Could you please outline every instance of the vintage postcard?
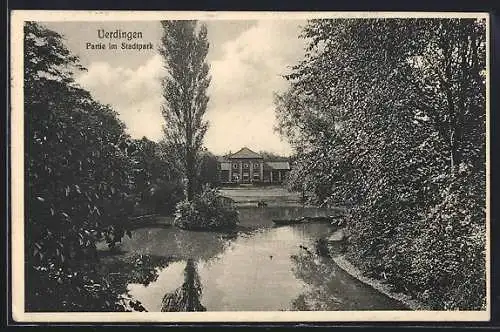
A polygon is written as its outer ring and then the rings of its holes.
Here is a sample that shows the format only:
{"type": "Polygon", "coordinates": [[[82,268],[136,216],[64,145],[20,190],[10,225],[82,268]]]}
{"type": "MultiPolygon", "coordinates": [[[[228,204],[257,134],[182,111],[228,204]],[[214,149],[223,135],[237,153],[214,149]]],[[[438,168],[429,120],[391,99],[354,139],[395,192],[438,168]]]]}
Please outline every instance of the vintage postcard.
{"type": "Polygon", "coordinates": [[[11,230],[12,314],[17,322],[313,322],[386,321],[485,321],[490,319],[489,174],[489,15],[484,13],[335,12],[239,12],[13,11],[11,17],[11,179],[12,211],[11,230]]]}

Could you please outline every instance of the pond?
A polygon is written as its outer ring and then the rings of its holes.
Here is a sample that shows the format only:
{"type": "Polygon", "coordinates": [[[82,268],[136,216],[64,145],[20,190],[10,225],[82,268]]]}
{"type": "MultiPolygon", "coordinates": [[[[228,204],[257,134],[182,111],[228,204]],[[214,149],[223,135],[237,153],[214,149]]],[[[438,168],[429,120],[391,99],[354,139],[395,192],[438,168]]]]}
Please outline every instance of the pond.
{"type": "Polygon", "coordinates": [[[319,255],[316,251],[316,242],[336,231],[330,224],[316,223],[272,227],[272,219],[278,215],[305,214],[298,208],[285,209],[266,208],[248,208],[240,210],[242,228],[234,235],[209,232],[186,231],[175,228],[145,228],[134,230],[131,239],[126,238],[120,246],[121,254],[107,257],[116,262],[126,259],[136,260],[135,267],[118,271],[127,278],[126,289],[131,296],[141,302],[147,311],[199,310],[216,311],[269,311],[292,310],[405,310],[405,306],[357,280],[338,267],[331,258],[319,255]],[[171,304],[190,297],[193,308],[172,308],[171,304]],[[168,257],[168,264],[162,259],[151,258],[168,257]]]}

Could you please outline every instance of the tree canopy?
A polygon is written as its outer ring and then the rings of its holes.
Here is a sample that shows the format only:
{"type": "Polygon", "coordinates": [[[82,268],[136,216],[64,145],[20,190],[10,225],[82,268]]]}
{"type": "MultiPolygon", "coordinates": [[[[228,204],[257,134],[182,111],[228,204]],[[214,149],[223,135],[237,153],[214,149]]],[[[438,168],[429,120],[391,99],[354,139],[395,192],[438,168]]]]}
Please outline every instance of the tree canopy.
{"type": "Polygon", "coordinates": [[[289,90],[276,96],[276,109],[279,122],[278,131],[289,140],[296,152],[296,163],[289,180],[291,187],[306,191],[311,201],[318,204],[343,204],[351,207],[349,227],[351,235],[350,257],[360,263],[368,273],[387,277],[397,288],[411,292],[436,308],[479,308],[484,305],[485,287],[484,253],[485,229],[485,135],[486,131],[485,96],[486,39],[484,21],[472,19],[334,19],[308,21],[301,36],[309,40],[305,57],[286,77],[291,84],[289,90]],[[471,237],[482,240],[472,244],[471,237]],[[432,260],[436,257],[441,257],[438,263],[432,260]]]}
{"type": "Polygon", "coordinates": [[[27,22],[24,27],[25,66],[24,77],[25,146],[26,180],[26,204],[27,210],[25,224],[26,233],[25,250],[28,267],[26,279],[28,310],[125,310],[119,303],[119,296],[106,290],[104,283],[95,282],[100,288],[93,289],[86,287],[98,276],[84,270],[82,261],[96,259],[96,242],[106,240],[111,247],[122,238],[126,231],[127,218],[133,207],[134,180],[130,155],[130,138],[125,132],[125,127],[111,108],[92,99],[89,93],[76,84],[74,78],[75,70],[83,69],[78,60],[66,47],[60,35],[33,22],[27,22]],[[51,301],[47,301],[47,296],[55,296],[51,301]]]}
{"type": "Polygon", "coordinates": [[[186,198],[191,201],[197,189],[197,184],[199,156],[208,124],[204,118],[209,98],[206,92],[210,83],[209,66],[205,60],[209,46],[207,38],[207,29],[205,25],[199,26],[197,21],[188,20],[180,21],[162,21],[163,34],[159,51],[164,59],[164,64],[167,74],[163,81],[163,89],[164,105],[162,112],[166,122],[164,127],[165,139],[174,149],[177,153],[177,158],[182,162],[182,168],[186,183],[186,198]]]}

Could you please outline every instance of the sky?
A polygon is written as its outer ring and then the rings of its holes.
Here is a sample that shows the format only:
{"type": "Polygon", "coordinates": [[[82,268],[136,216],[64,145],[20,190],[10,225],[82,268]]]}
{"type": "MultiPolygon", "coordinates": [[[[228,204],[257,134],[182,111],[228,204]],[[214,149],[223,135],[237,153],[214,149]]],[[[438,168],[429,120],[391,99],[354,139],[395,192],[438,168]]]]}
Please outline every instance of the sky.
{"type": "MultiPolygon", "coordinates": [[[[204,142],[208,150],[216,154],[224,154],[230,151],[234,152],[245,146],[257,152],[263,150],[289,156],[292,147],[273,130],[276,123],[273,101],[274,92],[284,91],[288,83],[281,77],[303,57],[305,41],[297,37],[306,21],[298,20],[266,20],[211,20],[204,22],[207,26],[210,46],[207,58],[212,79],[208,92],[210,99],[205,117],[210,123],[204,142]]],[[[111,105],[119,114],[120,119],[126,124],[128,132],[135,138],[146,137],[157,142],[162,136],[163,119],[161,115],[162,96],[160,83],[163,75],[163,61],[157,50],[162,33],[160,22],[149,21],[139,22],[107,22],[46,22],[45,26],[62,34],[69,49],[80,57],[80,61],[88,70],[77,75],[76,80],[100,102],[111,105]],[[96,43],[101,41],[97,35],[98,29],[142,32],[142,39],[133,40],[143,43],[153,42],[154,50],[94,50],[85,48],[87,42],[96,43]]]]}

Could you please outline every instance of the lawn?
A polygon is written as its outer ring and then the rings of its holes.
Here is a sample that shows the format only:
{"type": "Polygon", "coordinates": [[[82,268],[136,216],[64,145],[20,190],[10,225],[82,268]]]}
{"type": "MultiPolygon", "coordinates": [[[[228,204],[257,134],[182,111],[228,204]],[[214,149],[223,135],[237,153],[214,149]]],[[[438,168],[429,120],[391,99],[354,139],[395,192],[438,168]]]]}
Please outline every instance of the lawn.
{"type": "Polygon", "coordinates": [[[239,187],[223,188],[220,190],[223,195],[234,200],[237,205],[256,205],[260,200],[270,206],[282,205],[295,205],[300,204],[300,193],[290,192],[285,188],[276,186],[277,187],[253,187],[250,186],[246,187],[239,187]]]}

